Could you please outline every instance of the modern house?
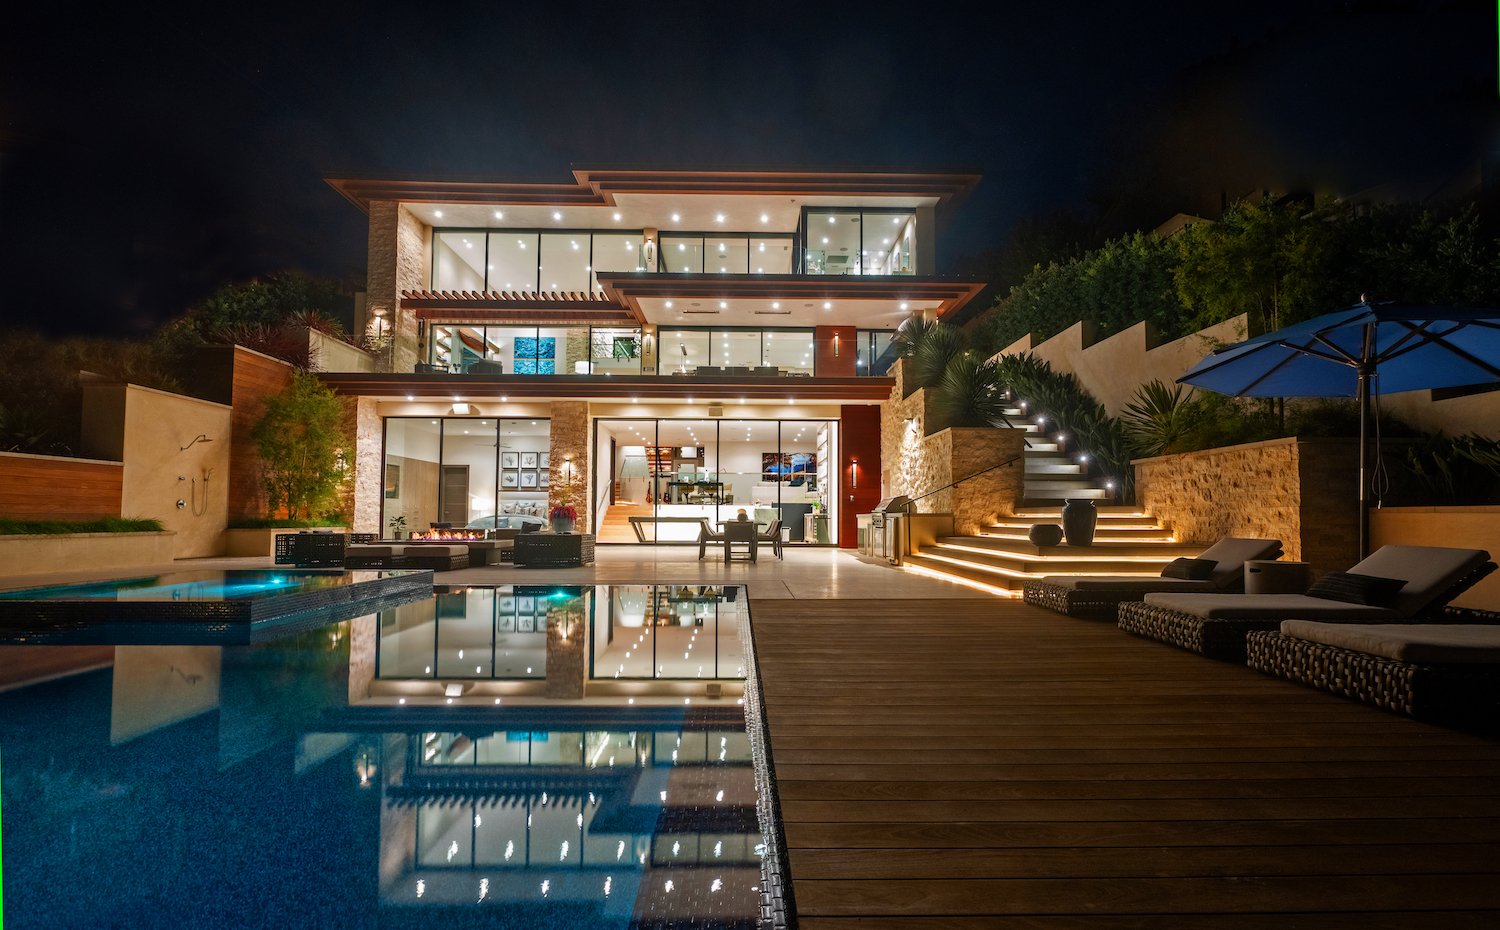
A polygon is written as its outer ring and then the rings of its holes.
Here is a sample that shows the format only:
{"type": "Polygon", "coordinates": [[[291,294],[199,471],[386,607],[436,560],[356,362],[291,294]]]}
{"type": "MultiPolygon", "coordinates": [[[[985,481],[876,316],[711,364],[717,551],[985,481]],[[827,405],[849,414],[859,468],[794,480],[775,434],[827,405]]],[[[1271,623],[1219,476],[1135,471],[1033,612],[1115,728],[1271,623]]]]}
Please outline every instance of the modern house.
{"type": "Polygon", "coordinates": [[[973,173],[893,170],[678,170],[578,168],[566,183],[330,179],[328,183],[369,216],[368,290],[359,325],[379,349],[374,372],[328,371],[324,381],[359,402],[355,529],[382,532],[397,515],[413,530],[436,524],[480,528],[545,518],[548,501],[568,500],[600,542],[695,542],[702,520],[730,520],[743,508],[764,524],[779,518],[791,543],[854,546],[856,515],[881,497],[881,407],[890,397],[891,336],[909,314],[949,315],[977,295],[984,285],[935,275],[937,225],[979,180],[973,173]]]}

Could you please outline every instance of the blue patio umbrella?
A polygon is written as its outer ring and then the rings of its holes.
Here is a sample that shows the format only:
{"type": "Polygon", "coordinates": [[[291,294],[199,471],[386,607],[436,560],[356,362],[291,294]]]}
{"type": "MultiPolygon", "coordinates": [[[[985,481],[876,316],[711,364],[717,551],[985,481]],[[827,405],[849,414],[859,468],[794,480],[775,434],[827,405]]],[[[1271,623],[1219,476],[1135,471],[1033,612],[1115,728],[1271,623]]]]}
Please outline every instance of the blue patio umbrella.
{"type": "Polygon", "coordinates": [[[1359,304],[1214,351],[1177,381],[1234,396],[1271,397],[1357,397],[1360,405],[1359,505],[1360,555],[1368,549],[1368,422],[1372,395],[1500,382],[1500,309],[1429,306],[1367,299],[1359,304]]]}

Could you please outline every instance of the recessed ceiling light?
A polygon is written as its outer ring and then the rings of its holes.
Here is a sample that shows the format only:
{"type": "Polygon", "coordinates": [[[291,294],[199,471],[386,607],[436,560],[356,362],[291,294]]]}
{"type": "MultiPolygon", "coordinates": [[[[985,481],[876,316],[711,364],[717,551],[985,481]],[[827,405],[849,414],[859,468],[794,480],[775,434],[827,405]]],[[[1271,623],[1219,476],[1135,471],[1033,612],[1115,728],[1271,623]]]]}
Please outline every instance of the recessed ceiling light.
{"type": "Polygon", "coordinates": [[[670,299],[665,302],[665,307],[669,309],[673,307],[673,303],[670,299]]]}
{"type": "Polygon", "coordinates": [[[687,246],[683,243],[679,243],[679,251],[685,251],[686,247],[687,246]]]}
{"type": "Polygon", "coordinates": [[[494,219],[503,219],[503,211],[497,210],[494,213],[494,219]]]}
{"type": "Polygon", "coordinates": [[[523,240],[517,240],[519,247],[523,250],[527,248],[527,243],[523,240]]]}
{"type": "Polygon", "coordinates": [[[617,222],[621,220],[622,216],[618,211],[613,214],[613,220],[617,222]]]}
{"type": "Polygon", "coordinates": [[[715,215],[715,222],[723,224],[725,222],[725,218],[724,214],[720,213],[715,215]]]}
{"type": "Polygon", "coordinates": [[[727,309],[727,301],[720,301],[720,308],[723,309],[727,309]]]}
{"type": "Polygon", "coordinates": [[[822,237],[822,242],[823,244],[827,244],[829,243],[829,239],[825,236],[826,237],[822,237]]]}
{"type": "Polygon", "coordinates": [[[675,223],[680,221],[680,215],[677,213],[673,213],[671,216],[671,221],[675,223]]]}
{"type": "Polygon", "coordinates": [[[780,301],[772,301],[772,309],[780,309],[780,301]]]}
{"type": "Polygon", "coordinates": [[[832,306],[832,302],[825,301],[823,307],[826,310],[831,310],[832,306]]]}
{"type": "Polygon", "coordinates": [[[909,306],[908,302],[902,301],[899,306],[902,311],[907,310],[909,306]]]}
{"type": "Polygon", "coordinates": [[[562,220],[562,215],[559,211],[554,211],[553,216],[553,220],[562,220]]]}
{"type": "Polygon", "coordinates": [[[828,222],[831,224],[836,222],[836,217],[832,215],[828,216],[828,222]]]}
{"type": "Polygon", "coordinates": [[[577,241],[572,241],[571,243],[573,250],[579,250],[579,245],[577,241]]]}
{"type": "Polygon", "coordinates": [[[760,221],[763,223],[769,223],[769,215],[764,213],[760,216],[760,221]]]}

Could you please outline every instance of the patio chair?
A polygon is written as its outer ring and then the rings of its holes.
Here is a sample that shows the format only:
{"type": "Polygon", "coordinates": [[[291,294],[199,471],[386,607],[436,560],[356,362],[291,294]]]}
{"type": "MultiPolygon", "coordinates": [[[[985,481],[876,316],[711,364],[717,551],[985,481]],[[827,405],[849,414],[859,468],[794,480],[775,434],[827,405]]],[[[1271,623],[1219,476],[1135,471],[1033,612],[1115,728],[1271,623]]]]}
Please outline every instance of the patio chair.
{"type": "Polygon", "coordinates": [[[1213,562],[1206,577],[1199,579],[1168,577],[1095,576],[1091,577],[1049,576],[1023,584],[1023,597],[1027,603],[1051,609],[1075,617],[1113,618],[1121,602],[1142,600],[1149,593],[1237,593],[1244,590],[1244,566],[1247,561],[1280,559],[1282,552],[1281,540],[1226,537],[1202,552],[1197,559],[1213,562]]]}
{"type": "Polygon", "coordinates": [[[1146,595],[1144,601],[1120,604],[1117,625],[1128,633],[1166,642],[1213,658],[1244,662],[1248,633],[1280,629],[1282,621],[1292,619],[1347,623],[1404,623],[1441,618],[1448,603],[1496,569],[1484,550],[1390,545],[1383,547],[1346,572],[1327,576],[1307,594],[1244,595],[1159,593],[1146,595]],[[1369,592],[1367,596],[1341,594],[1328,583],[1373,578],[1397,585],[1388,593],[1369,592]]]}
{"type": "Polygon", "coordinates": [[[1489,623],[1443,624],[1383,624],[1373,625],[1291,620],[1281,623],[1279,630],[1251,632],[1247,638],[1247,664],[1262,672],[1422,720],[1495,732],[1500,726],[1500,625],[1489,623]]]}
{"type": "Polygon", "coordinates": [[[784,553],[782,539],[782,522],[778,518],[770,523],[764,533],[760,534],[758,538],[760,542],[770,543],[774,556],[778,559],[784,559],[784,553]]]}
{"type": "Polygon", "coordinates": [[[725,562],[740,561],[757,562],[757,545],[759,537],[755,522],[748,521],[732,521],[724,524],[722,534],[725,551],[725,562]],[[744,547],[742,553],[737,554],[736,546],[744,547]]]}
{"type": "Polygon", "coordinates": [[[703,560],[706,555],[707,546],[711,543],[717,544],[723,541],[723,535],[714,530],[709,520],[703,519],[700,529],[698,559],[703,560]]]}

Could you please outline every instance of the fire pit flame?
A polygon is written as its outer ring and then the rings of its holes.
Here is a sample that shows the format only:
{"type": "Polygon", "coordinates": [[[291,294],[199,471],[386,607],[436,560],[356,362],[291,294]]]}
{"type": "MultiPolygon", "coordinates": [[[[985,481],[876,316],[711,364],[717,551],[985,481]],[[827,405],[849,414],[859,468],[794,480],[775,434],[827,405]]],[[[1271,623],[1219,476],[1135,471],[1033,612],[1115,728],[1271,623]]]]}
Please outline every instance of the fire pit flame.
{"type": "Polygon", "coordinates": [[[485,534],[483,530],[434,529],[426,532],[415,532],[410,535],[410,539],[415,540],[471,541],[485,539],[485,534]]]}

